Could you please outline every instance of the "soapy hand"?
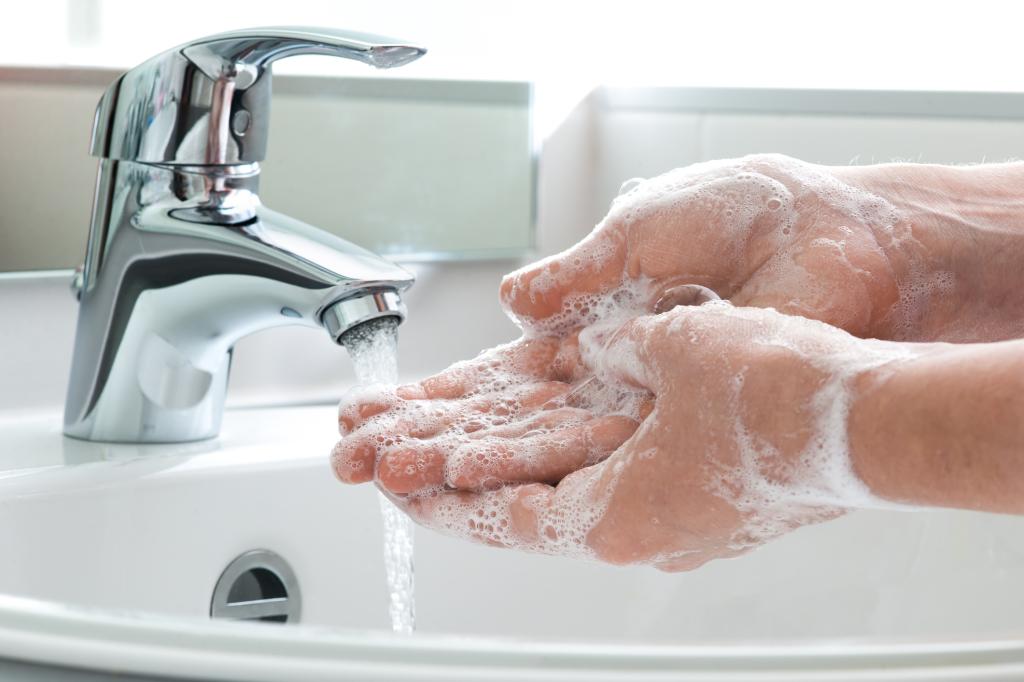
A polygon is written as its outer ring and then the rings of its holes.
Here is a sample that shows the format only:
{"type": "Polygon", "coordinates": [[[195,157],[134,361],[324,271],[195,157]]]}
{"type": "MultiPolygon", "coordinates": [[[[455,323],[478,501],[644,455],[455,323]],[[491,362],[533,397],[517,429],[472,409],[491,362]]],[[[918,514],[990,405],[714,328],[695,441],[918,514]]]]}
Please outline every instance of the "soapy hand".
{"type": "Polygon", "coordinates": [[[339,479],[355,483],[373,480],[422,524],[489,543],[552,553],[588,555],[616,563],[647,562],[669,570],[691,569],[714,557],[738,554],[793,527],[832,517],[870,497],[850,471],[842,438],[845,383],[853,373],[896,358],[896,351],[805,319],[719,303],[693,307],[718,295],[739,306],[757,306],[830,323],[857,336],[913,340],[941,338],[950,317],[931,314],[957,281],[933,259],[935,242],[921,243],[916,229],[891,202],[867,191],[863,171],[819,167],[775,155],[690,166],[637,185],[617,199],[608,215],[587,239],[564,253],[508,276],[500,287],[503,305],[524,329],[524,337],[412,386],[375,389],[351,396],[340,406],[341,439],[332,460],[339,479]]]}

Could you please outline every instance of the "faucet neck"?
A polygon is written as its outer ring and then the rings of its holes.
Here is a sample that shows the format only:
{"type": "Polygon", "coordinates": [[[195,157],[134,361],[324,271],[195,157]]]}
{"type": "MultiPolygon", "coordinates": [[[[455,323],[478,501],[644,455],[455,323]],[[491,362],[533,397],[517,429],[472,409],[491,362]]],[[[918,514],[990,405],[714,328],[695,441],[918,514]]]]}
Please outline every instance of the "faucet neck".
{"type": "Polygon", "coordinates": [[[103,159],[100,164],[97,193],[81,291],[79,316],[65,414],[65,434],[83,439],[131,442],[177,442],[210,438],[218,433],[233,345],[239,338],[265,328],[283,325],[326,326],[333,337],[340,336],[339,320],[356,325],[354,300],[366,298],[387,303],[365,315],[402,314],[397,292],[412,284],[408,273],[340,238],[262,207],[257,194],[258,167],[180,167],[103,159]]]}

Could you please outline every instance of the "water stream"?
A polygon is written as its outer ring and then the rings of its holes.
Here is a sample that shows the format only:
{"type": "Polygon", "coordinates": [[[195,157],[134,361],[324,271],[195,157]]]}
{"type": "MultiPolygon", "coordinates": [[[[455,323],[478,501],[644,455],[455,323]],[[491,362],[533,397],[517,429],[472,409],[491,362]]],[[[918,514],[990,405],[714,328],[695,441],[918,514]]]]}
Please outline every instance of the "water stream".
{"type": "MultiPolygon", "coordinates": [[[[381,493],[379,498],[383,524],[385,566],[389,595],[389,611],[393,630],[397,633],[411,634],[415,626],[413,545],[413,522],[381,493]]],[[[397,322],[392,318],[382,318],[359,326],[345,334],[343,342],[352,359],[358,383],[364,385],[379,383],[394,384],[398,382],[397,361],[397,322]]]]}

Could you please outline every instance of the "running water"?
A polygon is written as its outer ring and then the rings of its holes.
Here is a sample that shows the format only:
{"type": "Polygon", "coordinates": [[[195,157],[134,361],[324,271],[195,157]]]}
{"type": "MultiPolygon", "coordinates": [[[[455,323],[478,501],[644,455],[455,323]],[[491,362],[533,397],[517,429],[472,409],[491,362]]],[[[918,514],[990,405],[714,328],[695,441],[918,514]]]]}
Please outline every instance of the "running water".
{"type": "MultiPolygon", "coordinates": [[[[389,611],[393,630],[397,633],[410,634],[414,631],[415,619],[413,549],[413,522],[381,493],[379,499],[383,523],[385,568],[389,592],[389,611]]],[[[352,359],[359,385],[382,384],[396,384],[398,380],[397,367],[397,320],[393,318],[382,318],[362,324],[346,333],[342,340],[352,359]]]]}

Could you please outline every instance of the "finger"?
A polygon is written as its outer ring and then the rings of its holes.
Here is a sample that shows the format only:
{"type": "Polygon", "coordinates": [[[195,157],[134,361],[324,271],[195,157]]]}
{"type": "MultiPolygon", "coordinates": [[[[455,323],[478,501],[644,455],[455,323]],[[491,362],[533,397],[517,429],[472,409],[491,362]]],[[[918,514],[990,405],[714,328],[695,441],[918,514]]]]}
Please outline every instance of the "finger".
{"type": "MultiPolygon", "coordinates": [[[[383,449],[377,465],[376,477],[381,486],[395,494],[403,495],[443,485],[448,464],[466,443],[465,434],[450,434],[426,441],[403,440],[400,444],[383,449]]],[[[579,410],[564,409],[546,412],[539,418],[508,427],[506,438],[527,432],[531,425],[535,428],[557,429],[569,424],[572,419],[576,423],[590,416],[579,410]]],[[[510,456],[519,445],[499,449],[510,456]]],[[[485,440],[489,442],[505,440],[494,436],[485,440]]],[[[476,451],[483,452],[489,450],[488,446],[480,446],[476,451]]],[[[486,433],[504,428],[500,426],[489,429],[486,433]]],[[[603,429],[598,437],[607,439],[603,429]]]]}
{"type": "MultiPolygon", "coordinates": [[[[582,330],[580,334],[580,353],[584,363],[598,376],[613,377],[633,385],[654,390],[656,382],[657,372],[651,365],[656,358],[651,358],[648,348],[652,335],[662,331],[665,321],[662,316],[645,315],[635,318],[617,327],[597,325],[582,330]]],[[[665,315],[678,316],[678,312],[687,308],[677,308],[665,315]]],[[[587,388],[592,392],[601,389],[599,385],[587,388]]],[[[581,395],[581,400],[587,396],[581,395]]]]}
{"type": "Polygon", "coordinates": [[[371,405],[364,410],[367,417],[348,421],[354,425],[349,430],[352,435],[358,434],[375,437],[382,444],[392,444],[385,441],[409,437],[421,439],[432,437],[448,428],[454,423],[471,415],[491,410],[491,400],[478,398],[469,400],[453,401],[430,401],[398,400],[382,409],[383,405],[371,405]]]}
{"type": "Polygon", "coordinates": [[[473,390],[479,383],[478,378],[481,372],[479,368],[467,363],[460,363],[439,374],[425,379],[420,383],[425,399],[435,400],[440,399],[455,399],[460,398],[473,390]]]}
{"type": "Polygon", "coordinates": [[[638,415],[638,420],[643,423],[653,411],[655,407],[655,400],[652,398],[646,398],[639,404],[638,415]]]}
{"type": "Polygon", "coordinates": [[[562,339],[554,336],[528,338],[524,337],[508,346],[503,365],[495,368],[498,379],[506,379],[510,376],[538,380],[556,380],[553,374],[553,367],[555,360],[562,348],[562,339]]]}
{"type": "Polygon", "coordinates": [[[396,395],[405,400],[422,400],[427,398],[426,392],[419,383],[398,386],[396,389],[396,395]]]}
{"type": "Polygon", "coordinates": [[[521,438],[488,437],[463,443],[448,459],[446,469],[446,483],[451,487],[464,490],[478,490],[492,488],[502,484],[521,482],[543,482],[553,484],[575,471],[604,460],[632,436],[637,427],[637,421],[621,416],[603,417],[521,438]]]}
{"type": "Polygon", "coordinates": [[[579,342],[579,330],[577,329],[562,338],[559,348],[552,363],[551,376],[553,380],[571,383],[575,383],[583,379],[587,373],[587,369],[583,363],[580,355],[579,342]]]}
{"type": "Polygon", "coordinates": [[[410,498],[404,502],[404,508],[418,523],[450,535],[497,546],[568,556],[594,556],[587,544],[587,535],[598,520],[604,505],[604,493],[600,483],[603,463],[581,470],[563,479],[556,488],[539,483],[506,486],[497,490],[480,492],[448,491],[410,498]]]}
{"type": "Polygon", "coordinates": [[[426,489],[440,487],[444,482],[445,453],[442,449],[428,445],[417,447],[411,446],[390,450],[382,456],[377,466],[377,482],[391,493],[402,495],[426,489]]]}
{"type": "Polygon", "coordinates": [[[562,312],[570,313],[573,296],[599,293],[610,290],[621,283],[626,259],[626,245],[621,228],[610,225],[597,228],[590,236],[566,251],[510,274],[504,278],[500,287],[500,295],[504,306],[513,316],[522,321],[534,321],[545,320],[562,312]]]}
{"type": "Polygon", "coordinates": [[[604,415],[609,413],[635,416],[640,422],[650,413],[652,406],[652,396],[647,392],[640,392],[628,387],[624,387],[618,382],[607,383],[597,376],[593,375],[574,387],[562,400],[565,405],[585,410],[592,414],[604,415]]]}
{"type": "Polygon", "coordinates": [[[551,337],[524,338],[489,351],[472,360],[457,363],[444,371],[419,383],[401,387],[397,394],[410,399],[449,400],[506,388],[511,384],[528,380],[554,380],[554,361],[560,349],[560,339],[551,337]]]}
{"type": "Polygon", "coordinates": [[[673,287],[666,290],[657,301],[654,307],[654,313],[663,313],[677,306],[700,305],[709,301],[720,300],[718,294],[706,287],[695,284],[688,284],[673,287]]]}
{"type": "Polygon", "coordinates": [[[398,502],[409,515],[420,524],[446,534],[492,546],[528,548],[534,544],[537,536],[537,517],[532,504],[534,498],[539,498],[543,503],[554,490],[542,483],[522,486],[510,486],[498,490],[476,493],[457,491],[447,491],[407,498],[398,502]]]}
{"type": "Polygon", "coordinates": [[[435,436],[455,426],[467,434],[498,423],[507,423],[523,414],[560,405],[562,398],[570,392],[571,387],[563,382],[544,381],[516,387],[501,388],[501,395],[471,395],[460,399],[425,401],[408,401],[403,407],[404,414],[396,415],[396,420],[391,427],[397,432],[405,433],[421,439],[435,436]]]}
{"type": "Polygon", "coordinates": [[[343,435],[349,434],[356,430],[363,422],[390,409],[397,401],[397,397],[391,388],[381,385],[358,386],[349,390],[339,403],[338,412],[339,431],[343,435]]]}
{"type": "Polygon", "coordinates": [[[331,460],[332,468],[337,478],[344,483],[355,484],[368,482],[374,479],[374,467],[377,454],[377,444],[374,438],[357,435],[352,435],[344,438],[335,445],[331,454],[331,460]]]}
{"type": "Polygon", "coordinates": [[[509,439],[515,439],[534,435],[538,433],[581,424],[592,417],[590,412],[578,408],[568,407],[559,407],[527,415],[521,419],[504,424],[492,426],[483,430],[475,432],[468,436],[472,439],[494,438],[509,439]]]}
{"type": "Polygon", "coordinates": [[[516,399],[519,414],[529,413],[541,409],[545,409],[559,404],[562,399],[571,391],[571,386],[566,383],[558,381],[551,381],[528,386],[523,391],[516,399]]]}
{"type": "Polygon", "coordinates": [[[507,424],[523,418],[529,419],[533,413],[556,409],[570,389],[569,385],[559,382],[543,382],[511,390],[508,395],[473,397],[455,401],[437,401],[426,403],[411,403],[405,407],[413,410],[413,415],[401,415],[390,428],[397,433],[404,433],[419,439],[428,439],[439,435],[448,430],[468,434],[507,424]]]}

